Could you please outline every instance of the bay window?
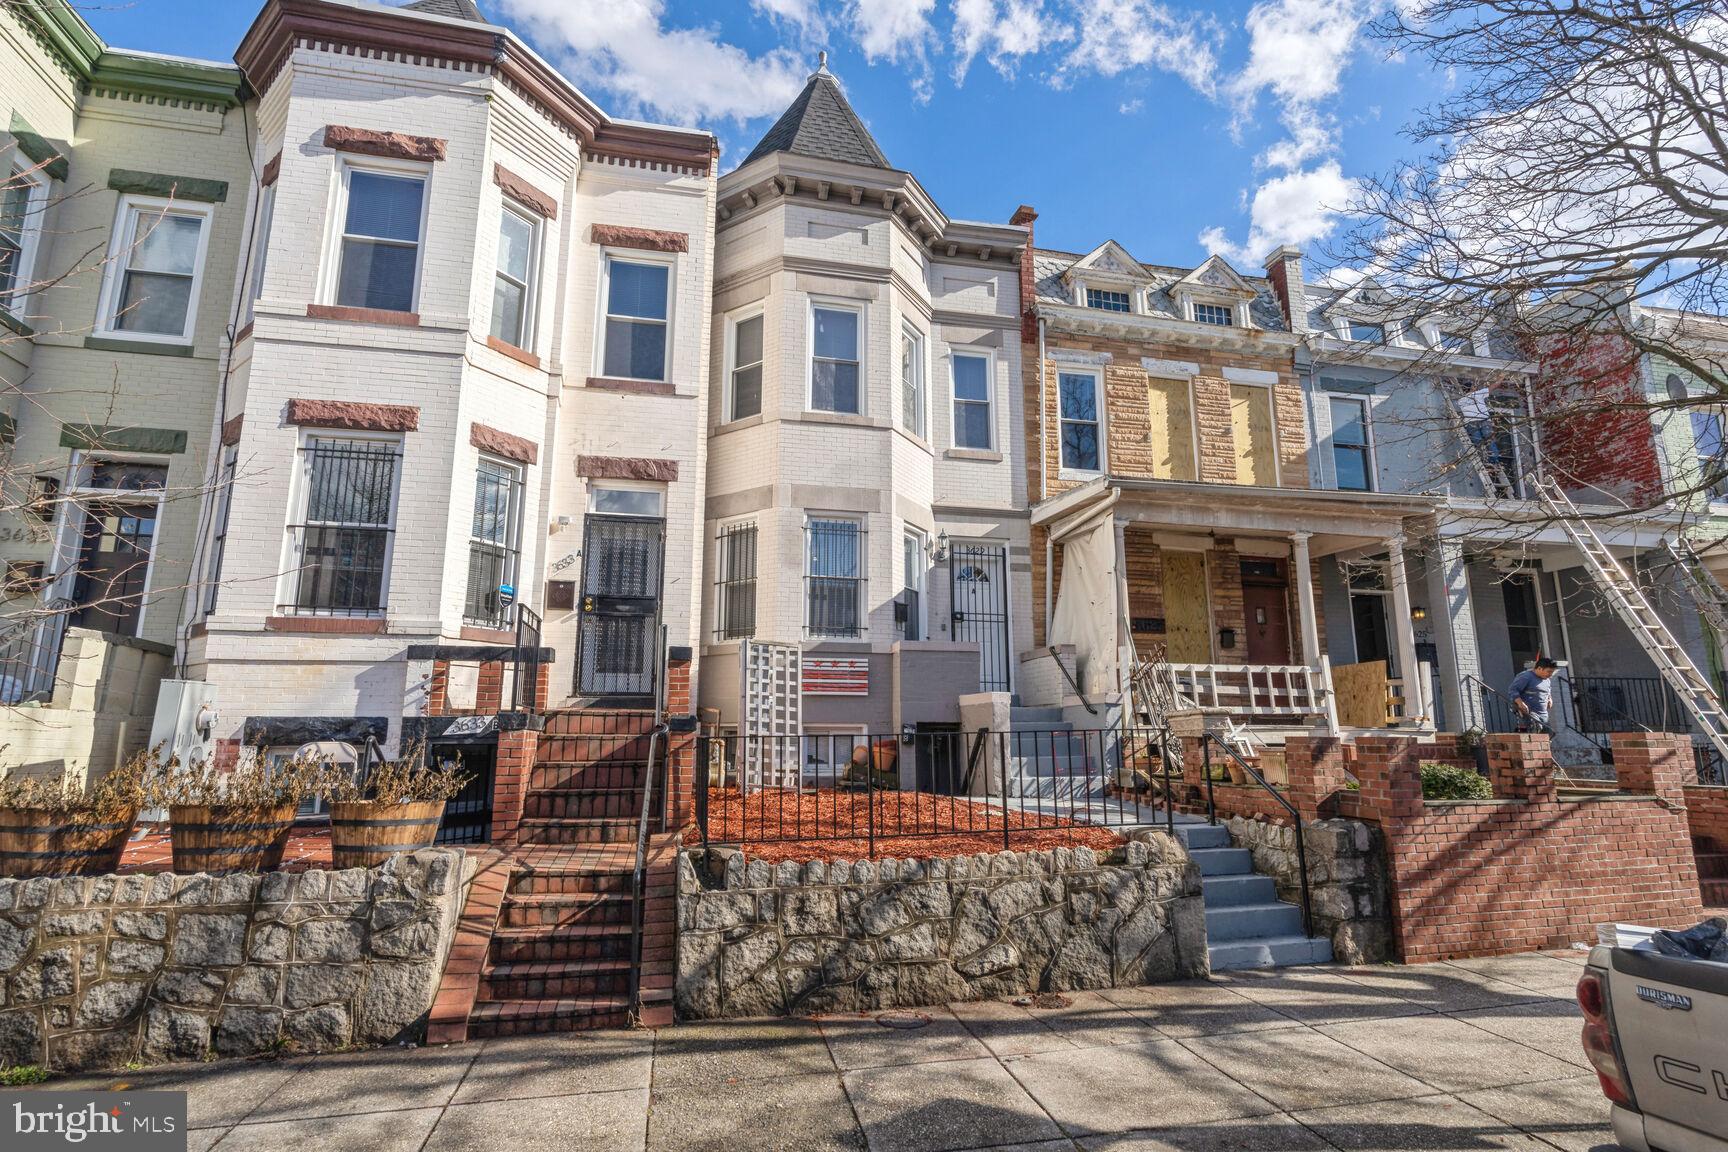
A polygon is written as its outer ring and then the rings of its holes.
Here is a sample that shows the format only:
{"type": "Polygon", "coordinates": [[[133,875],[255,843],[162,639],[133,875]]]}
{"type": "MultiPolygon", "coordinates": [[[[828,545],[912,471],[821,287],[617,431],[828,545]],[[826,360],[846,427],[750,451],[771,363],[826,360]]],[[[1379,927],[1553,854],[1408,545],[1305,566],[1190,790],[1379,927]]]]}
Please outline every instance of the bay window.
{"type": "Polygon", "coordinates": [[[764,316],[757,314],[733,320],[731,325],[728,404],[727,420],[738,420],[759,414],[761,406],[764,316]]]}
{"type": "Polygon", "coordinates": [[[670,302],[671,267],[668,263],[636,261],[610,256],[606,258],[605,312],[602,361],[602,374],[612,378],[651,381],[666,381],[670,302]]]}
{"type": "Polygon", "coordinates": [[[383,170],[344,164],[338,263],[334,301],[337,305],[413,313],[416,307],[419,258],[423,235],[427,176],[423,172],[383,170]]]}
{"type": "Polygon", "coordinates": [[[812,410],[853,414],[860,414],[860,356],[863,314],[859,308],[815,304],[812,308],[812,354],[809,405],[812,410]]]}
{"type": "Polygon", "coordinates": [[[289,526],[292,558],[285,610],[300,614],[376,616],[385,608],[402,445],[398,438],[315,433],[307,436],[301,448],[299,522],[289,526]]]}
{"type": "Polygon", "coordinates": [[[540,217],[517,209],[506,203],[501,210],[494,284],[490,334],[505,343],[526,350],[532,345],[536,301],[535,282],[538,274],[540,239],[540,217]]]}

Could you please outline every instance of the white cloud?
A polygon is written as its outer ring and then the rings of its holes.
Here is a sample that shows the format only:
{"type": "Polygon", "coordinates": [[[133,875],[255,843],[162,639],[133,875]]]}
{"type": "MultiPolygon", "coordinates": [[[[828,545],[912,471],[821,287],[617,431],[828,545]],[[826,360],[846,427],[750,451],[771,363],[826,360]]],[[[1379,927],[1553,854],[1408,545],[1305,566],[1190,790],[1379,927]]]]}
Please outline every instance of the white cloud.
{"type": "Polygon", "coordinates": [[[1218,66],[1217,54],[1224,32],[1210,15],[1176,13],[1157,0],[1075,0],[1079,22],[1078,40],[1060,64],[1056,79],[1089,72],[1109,77],[1137,67],[1153,67],[1177,75],[1208,96],[1215,91],[1218,66]]]}
{"type": "Polygon", "coordinates": [[[962,81],[974,58],[981,52],[1000,73],[1012,74],[1018,61],[1074,37],[1069,26],[1045,13],[1043,0],[953,0],[953,74],[957,82],[962,81]]]}
{"type": "Polygon", "coordinates": [[[1143,110],[1144,106],[1144,100],[1137,97],[1120,103],[1118,109],[1119,114],[1126,115],[1133,115],[1143,110]]]}
{"type": "Polygon", "coordinates": [[[1239,266],[1254,268],[1273,248],[1281,244],[1310,245],[1333,234],[1356,186],[1354,181],[1344,175],[1337,160],[1329,160],[1310,170],[1288,172],[1263,182],[1254,192],[1249,205],[1250,231],[1247,241],[1240,245],[1232,243],[1222,227],[1204,229],[1197,241],[1209,251],[1221,254],[1239,266]]]}
{"type": "Polygon", "coordinates": [[[904,65],[908,70],[915,98],[921,101],[928,101],[933,91],[928,49],[936,37],[929,18],[935,6],[935,0],[852,0],[849,11],[852,27],[867,63],[887,62],[904,65]]]}
{"type": "MultiPolygon", "coordinates": [[[[664,24],[665,0],[589,0],[579,5],[560,0],[497,0],[504,16],[531,34],[579,85],[601,87],[623,103],[613,109],[625,115],[654,116],[689,124],[712,119],[744,120],[781,111],[798,93],[810,68],[784,48],[753,56],[707,29],[667,28],[664,24]]],[[[792,0],[766,0],[783,8],[798,7],[792,0]]]]}
{"type": "Polygon", "coordinates": [[[781,21],[805,33],[818,34],[825,30],[826,23],[816,0],[751,0],[752,9],[781,21]]]}

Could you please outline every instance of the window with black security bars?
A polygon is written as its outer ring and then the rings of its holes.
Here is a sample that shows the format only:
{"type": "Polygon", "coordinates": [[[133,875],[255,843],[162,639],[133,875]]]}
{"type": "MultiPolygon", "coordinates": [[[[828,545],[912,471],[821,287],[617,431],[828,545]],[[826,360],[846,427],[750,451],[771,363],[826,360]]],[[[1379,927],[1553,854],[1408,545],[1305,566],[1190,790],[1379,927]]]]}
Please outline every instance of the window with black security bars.
{"type": "Polygon", "coordinates": [[[301,450],[305,488],[301,522],[289,526],[297,552],[297,570],[291,582],[291,598],[280,607],[288,613],[363,617],[380,613],[385,606],[387,573],[394,530],[394,502],[402,446],[395,440],[309,436],[301,450]]]}
{"type": "Polygon", "coordinates": [[[806,582],[807,588],[807,630],[812,636],[857,637],[861,632],[861,596],[864,528],[858,521],[812,517],[806,526],[807,544],[806,582]]]}
{"type": "Polygon", "coordinates": [[[758,527],[751,523],[733,525],[721,530],[718,541],[717,574],[717,618],[716,639],[721,640],[753,636],[755,631],[758,527]]]}
{"type": "Polygon", "coordinates": [[[476,471],[474,508],[471,525],[468,572],[464,616],[465,624],[498,629],[509,627],[518,593],[520,519],[523,487],[522,473],[517,467],[482,458],[476,471]]]}

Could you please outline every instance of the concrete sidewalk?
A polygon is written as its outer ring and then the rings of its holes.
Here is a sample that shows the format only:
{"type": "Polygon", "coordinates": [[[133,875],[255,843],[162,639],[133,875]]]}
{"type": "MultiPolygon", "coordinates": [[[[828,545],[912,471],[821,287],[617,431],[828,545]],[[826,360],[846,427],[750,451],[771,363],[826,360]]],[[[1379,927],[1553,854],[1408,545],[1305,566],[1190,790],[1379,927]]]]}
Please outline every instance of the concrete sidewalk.
{"type": "Polygon", "coordinates": [[[891,1028],[874,1016],[688,1024],[659,1031],[517,1038],[439,1049],[393,1050],[263,1062],[233,1062],[55,1082],[50,1087],[188,1089],[195,1150],[409,1152],[684,1149],[940,1152],[964,1149],[1431,1149],[1554,1148],[1575,1152],[1612,1144],[1605,1102],[1579,1046],[1580,1015],[1571,999],[1583,952],[1496,958],[1417,967],[1317,968],[1235,973],[1209,981],[1069,995],[1064,1007],[1030,1008],[1004,1002],[966,1003],[928,1011],[923,1027],[891,1028]]]}

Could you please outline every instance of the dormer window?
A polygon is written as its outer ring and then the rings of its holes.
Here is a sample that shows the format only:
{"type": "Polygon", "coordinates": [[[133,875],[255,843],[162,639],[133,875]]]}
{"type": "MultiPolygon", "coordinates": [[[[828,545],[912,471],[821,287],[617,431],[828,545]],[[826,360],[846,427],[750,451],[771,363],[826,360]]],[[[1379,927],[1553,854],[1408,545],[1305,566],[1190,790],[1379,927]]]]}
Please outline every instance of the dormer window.
{"type": "Polygon", "coordinates": [[[1351,319],[1342,322],[1343,334],[1349,341],[1367,343],[1384,343],[1386,336],[1385,324],[1351,319]]]}
{"type": "Polygon", "coordinates": [[[1466,333],[1439,330],[1436,334],[1435,345],[1440,351],[1462,354],[1474,354],[1474,342],[1472,337],[1466,333]]]}
{"type": "Polygon", "coordinates": [[[1200,323],[1225,327],[1234,326],[1234,310],[1224,305],[1201,303],[1194,303],[1193,308],[1193,319],[1200,323]]]}
{"type": "Polygon", "coordinates": [[[1087,287],[1085,293],[1086,304],[1087,308],[1124,313],[1132,312],[1130,295],[1127,291],[1106,290],[1087,287]]]}

